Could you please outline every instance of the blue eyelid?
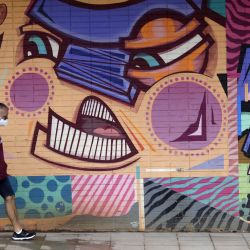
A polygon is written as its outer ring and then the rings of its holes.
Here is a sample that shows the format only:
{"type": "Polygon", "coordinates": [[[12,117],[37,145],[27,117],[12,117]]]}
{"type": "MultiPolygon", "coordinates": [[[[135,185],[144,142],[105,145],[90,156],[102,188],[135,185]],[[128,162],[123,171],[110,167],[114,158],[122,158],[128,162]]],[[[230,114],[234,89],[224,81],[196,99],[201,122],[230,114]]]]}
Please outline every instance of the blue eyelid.
{"type": "Polygon", "coordinates": [[[29,39],[28,41],[30,42],[34,42],[37,46],[39,54],[42,55],[47,55],[47,50],[45,45],[43,41],[40,37],[36,35],[32,35],[29,39]]]}
{"type": "Polygon", "coordinates": [[[145,60],[148,64],[151,67],[155,67],[160,65],[158,61],[152,56],[148,54],[144,53],[139,53],[135,55],[133,59],[136,59],[141,58],[145,60]]]}

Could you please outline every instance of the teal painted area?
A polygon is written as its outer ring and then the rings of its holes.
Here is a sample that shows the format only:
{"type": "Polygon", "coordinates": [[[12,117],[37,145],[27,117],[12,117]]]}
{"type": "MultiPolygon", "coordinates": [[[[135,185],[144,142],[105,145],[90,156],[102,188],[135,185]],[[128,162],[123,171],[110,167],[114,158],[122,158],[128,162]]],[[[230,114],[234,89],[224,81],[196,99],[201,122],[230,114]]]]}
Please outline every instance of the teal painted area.
{"type": "Polygon", "coordinates": [[[208,7],[215,12],[216,12],[222,16],[226,17],[226,5],[225,0],[208,0],[208,7]]]}
{"type": "Polygon", "coordinates": [[[138,165],[136,168],[136,179],[140,179],[140,167],[138,165]]]}
{"type": "Polygon", "coordinates": [[[29,38],[29,42],[32,42],[36,44],[38,49],[39,54],[44,55],[48,54],[47,53],[47,50],[45,45],[42,39],[39,37],[35,35],[34,35],[29,38]]]}
{"type": "MultiPolygon", "coordinates": [[[[14,191],[16,195],[16,204],[18,212],[20,218],[46,218],[64,216],[72,213],[72,205],[71,184],[71,180],[70,176],[36,176],[30,177],[22,176],[20,177],[10,177],[11,184],[14,191]]],[[[7,217],[5,211],[3,200],[0,200],[0,218],[7,217]]]]}
{"type": "Polygon", "coordinates": [[[146,61],[150,67],[155,67],[160,65],[158,61],[152,56],[148,54],[144,53],[140,53],[138,54],[134,57],[134,61],[136,59],[142,59],[146,61]]]}
{"type": "Polygon", "coordinates": [[[241,127],[242,131],[246,131],[245,130],[250,128],[250,113],[248,112],[242,112],[241,115],[241,127]]]}

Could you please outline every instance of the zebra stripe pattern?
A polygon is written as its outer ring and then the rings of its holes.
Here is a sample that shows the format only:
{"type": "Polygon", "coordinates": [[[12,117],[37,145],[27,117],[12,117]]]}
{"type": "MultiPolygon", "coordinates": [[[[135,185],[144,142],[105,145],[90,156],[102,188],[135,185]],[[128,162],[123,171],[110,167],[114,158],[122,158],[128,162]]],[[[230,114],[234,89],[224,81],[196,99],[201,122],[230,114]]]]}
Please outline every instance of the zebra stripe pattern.
{"type": "Polygon", "coordinates": [[[156,183],[151,180],[145,180],[144,184],[145,200],[145,219],[146,229],[150,230],[154,229],[159,230],[163,229],[166,230],[176,230],[180,231],[191,230],[195,231],[202,230],[206,230],[211,231],[215,230],[232,231],[245,231],[250,230],[250,225],[240,220],[240,218],[233,216],[195,200],[185,195],[176,192],[163,186],[159,183],[156,183]]]}
{"type": "Polygon", "coordinates": [[[238,187],[238,177],[211,177],[209,178],[167,178],[149,179],[146,181],[151,181],[164,187],[169,188],[174,191],[180,193],[200,202],[206,204],[235,216],[239,216],[239,201],[238,196],[239,192],[238,187]]]}
{"type": "Polygon", "coordinates": [[[249,16],[250,9],[250,0],[229,0],[226,1],[227,13],[227,67],[228,75],[233,75],[231,76],[237,75],[237,69],[239,62],[240,50],[242,44],[250,44],[250,14],[249,16]]]}

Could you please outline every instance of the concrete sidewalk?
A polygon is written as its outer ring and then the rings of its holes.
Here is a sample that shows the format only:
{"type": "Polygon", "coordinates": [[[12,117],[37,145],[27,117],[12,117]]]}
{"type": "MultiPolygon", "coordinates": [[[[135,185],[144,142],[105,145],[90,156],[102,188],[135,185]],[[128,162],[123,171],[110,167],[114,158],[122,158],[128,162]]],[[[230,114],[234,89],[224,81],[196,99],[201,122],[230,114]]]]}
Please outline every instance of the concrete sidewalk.
{"type": "Polygon", "coordinates": [[[250,233],[159,233],[126,233],[122,232],[100,233],[66,233],[38,233],[36,238],[32,241],[16,242],[10,240],[11,233],[0,233],[0,249],[13,250],[11,249],[22,250],[34,250],[38,249],[47,250],[122,250],[250,250],[250,233]]]}

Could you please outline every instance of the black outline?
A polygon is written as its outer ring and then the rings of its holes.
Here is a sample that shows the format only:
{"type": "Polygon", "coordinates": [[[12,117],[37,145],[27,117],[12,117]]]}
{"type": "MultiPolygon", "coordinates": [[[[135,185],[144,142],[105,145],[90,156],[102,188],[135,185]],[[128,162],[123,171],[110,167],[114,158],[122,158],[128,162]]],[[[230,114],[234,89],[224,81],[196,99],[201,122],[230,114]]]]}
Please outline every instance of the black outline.
{"type": "Polygon", "coordinates": [[[8,14],[8,9],[6,4],[4,3],[0,3],[0,7],[4,9],[4,12],[2,12],[6,15],[4,16],[3,17],[0,21],[0,25],[2,25],[6,19],[6,18],[8,14]]]}
{"type": "MultiPolygon", "coordinates": [[[[76,123],[71,122],[65,119],[56,113],[50,108],[49,108],[47,133],[46,143],[46,147],[52,151],[67,157],[80,160],[87,162],[106,163],[120,162],[129,158],[137,154],[138,152],[117,118],[110,108],[99,98],[95,96],[87,96],[82,102],[79,108],[78,114],[77,118],[76,123]],[[52,118],[53,116],[59,120],[73,128],[80,131],[93,136],[100,137],[106,139],[125,139],[126,143],[128,144],[131,151],[131,153],[121,157],[122,158],[111,160],[100,160],[85,158],[70,155],[59,151],[50,146],[50,140],[51,136],[50,132],[52,128],[52,118]],[[120,130],[121,134],[125,137],[119,138],[110,138],[110,137],[87,133],[82,129],[80,129],[76,126],[80,119],[80,118],[84,116],[81,113],[84,103],[91,99],[95,100],[104,106],[110,113],[112,117],[115,122],[116,127],[120,130]]],[[[106,123],[115,124],[112,122],[106,121],[108,122],[106,123]]]]}
{"type": "Polygon", "coordinates": [[[4,34],[4,32],[0,34],[0,48],[1,48],[3,40],[4,34]]]}
{"type": "MultiPolygon", "coordinates": [[[[126,167],[134,163],[140,159],[140,157],[130,162],[118,167],[104,168],[84,168],[69,166],[51,161],[39,156],[35,153],[35,151],[39,130],[43,131],[46,135],[47,133],[47,129],[42,125],[38,122],[37,122],[33,136],[33,139],[30,153],[37,158],[42,160],[48,163],[56,165],[64,168],[77,170],[88,171],[111,171],[121,169],[126,167]]],[[[110,163],[108,162],[106,161],[106,163],[110,163]]],[[[44,146],[46,146],[45,144],[44,146]]]]}
{"type": "Polygon", "coordinates": [[[140,2],[142,2],[145,0],[131,0],[124,2],[117,3],[103,4],[93,4],[78,2],[70,0],[61,0],[61,1],[66,3],[72,6],[79,7],[83,7],[89,9],[96,9],[103,10],[112,8],[118,8],[131,5],[136,4],[140,2]]]}

